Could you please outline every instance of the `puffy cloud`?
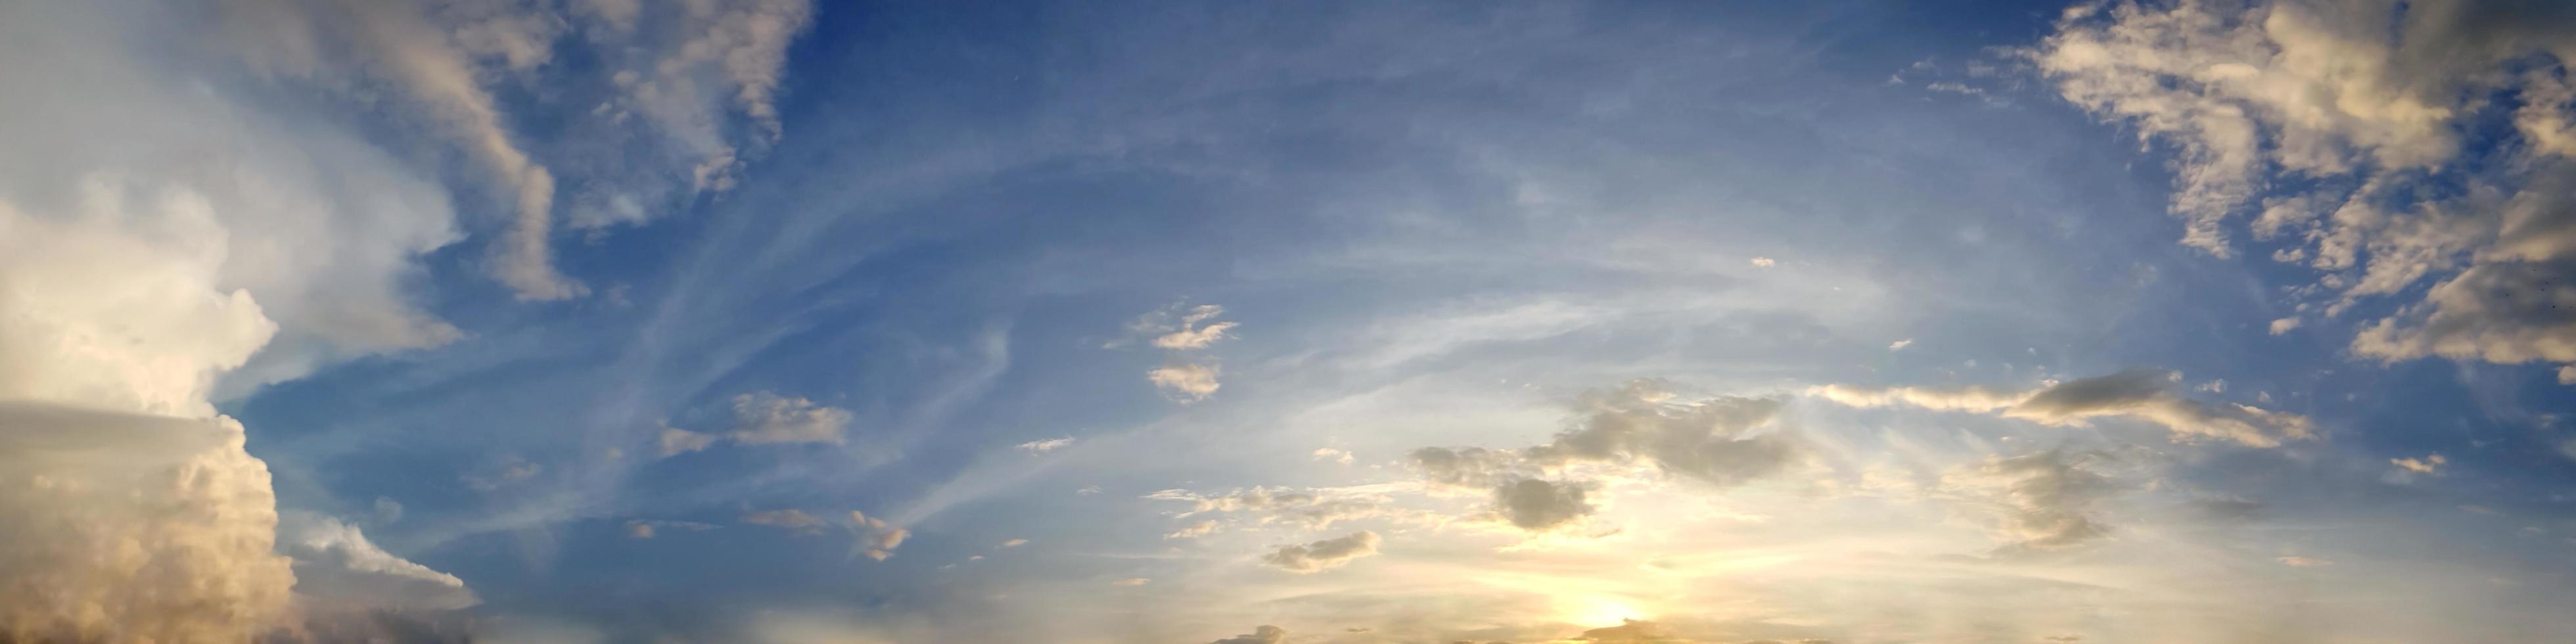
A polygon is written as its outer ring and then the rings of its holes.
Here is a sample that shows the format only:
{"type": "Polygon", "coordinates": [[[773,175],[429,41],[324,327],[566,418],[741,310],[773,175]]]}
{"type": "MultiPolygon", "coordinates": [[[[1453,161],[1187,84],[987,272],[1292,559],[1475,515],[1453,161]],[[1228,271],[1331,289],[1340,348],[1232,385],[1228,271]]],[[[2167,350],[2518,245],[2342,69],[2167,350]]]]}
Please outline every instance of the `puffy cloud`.
{"type": "Polygon", "coordinates": [[[1523,479],[1497,487],[1495,493],[1495,505],[1502,517],[1514,526],[1533,531],[1544,531],[1570,524],[1592,513],[1596,509],[1584,500],[1588,486],[1583,484],[1557,483],[1536,479],[1523,479]]]}
{"type": "MultiPolygon", "coordinates": [[[[1180,302],[1144,315],[1129,325],[1129,330],[1137,336],[1149,337],[1152,345],[1168,352],[1172,359],[1164,366],[1148,371],[1148,380],[1174,399],[1183,402],[1193,402],[1207,398],[1219,389],[1220,367],[1209,359],[1189,357],[1229,336],[1228,332],[1238,326],[1235,322],[1211,322],[1214,318],[1224,313],[1223,307],[1211,304],[1188,307],[1180,302]]],[[[1108,347],[1115,348],[1130,340],[1124,339],[1109,343],[1108,347]]]]}
{"type": "Polygon", "coordinates": [[[1909,347],[1915,342],[1912,338],[1896,340],[1889,344],[1887,348],[1891,351],[1900,351],[1909,347]]]}
{"type": "Polygon", "coordinates": [[[1204,400],[1222,387],[1218,380],[1220,368],[1213,364],[1179,363],[1156,368],[1148,372],[1148,380],[1175,398],[1186,402],[1204,400]]]}
{"type": "Polygon", "coordinates": [[[1724,396],[1679,403],[1660,381],[1637,380],[1615,390],[1586,393],[1577,406],[1584,414],[1578,426],[1558,434],[1553,442],[1523,450],[1524,457],[1546,467],[1575,462],[1597,462],[1650,465],[1663,472],[1722,486],[1735,485],[1780,471],[1800,457],[1784,433],[1752,433],[1772,422],[1783,404],[1779,399],[1724,396]]]}
{"type": "Polygon", "coordinates": [[[721,435],[701,433],[665,427],[656,435],[661,455],[665,457],[706,449],[721,439],[745,445],[802,444],[841,444],[852,417],[849,411],[820,405],[801,397],[783,396],[767,391],[739,394],[730,400],[735,426],[721,435]]]}
{"type": "Polygon", "coordinates": [[[285,615],[296,579],[287,559],[273,551],[277,518],[265,464],[243,452],[241,427],[228,418],[188,419],[88,410],[35,403],[0,403],[0,514],[9,518],[0,522],[0,638],[16,641],[144,641],[202,643],[247,641],[285,615]]]}
{"type": "Polygon", "coordinates": [[[819,405],[800,397],[786,397],[763,391],[738,395],[731,400],[737,425],[727,436],[738,443],[754,445],[797,443],[841,443],[851,416],[848,411],[819,405]]]}
{"type": "Polygon", "coordinates": [[[1286,545],[1262,557],[1263,563],[1301,574],[1318,572],[1327,569],[1340,567],[1358,558],[1375,555],[1381,538],[1373,531],[1361,531],[1346,536],[1322,540],[1300,545],[1286,545]]]}
{"type": "Polygon", "coordinates": [[[1286,640],[1287,631],[1279,627],[1267,625],[1260,625],[1252,633],[1216,640],[1209,644],[1280,644],[1286,640]]]}
{"type": "Polygon", "coordinates": [[[1750,259],[1749,263],[1755,267],[1766,268],[1776,266],[1776,262],[1773,258],[1756,256],[1750,259]]]}
{"type": "Polygon", "coordinates": [[[386,552],[368,540],[359,528],[325,516],[289,512],[281,523],[279,549],[295,558],[296,591],[311,601],[332,609],[359,611],[382,610],[434,611],[462,609],[480,602],[460,579],[386,552]]]}
{"type": "Polygon", "coordinates": [[[2433,454],[2418,458],[2398,458],[2390,459],[2390,463],[2409,473],[2430,476],[2440,476],[2442,469],[2448,462],[2446,457],[2440,454],[2433,454]]]}
{"type": "Polygon", "coordinates": [[[1993,457],[1944,476],[1943,482],[1946,489],[1973,497],[1994,499],[2003,514],[2000,531],[2013,541],[1998,551],[2058,550],[2074,547],[2108,535],[2111,528],[2090,516],[2091,508],[2099,501],[2122,488],[2117,482],[2089,467],[2109,457],[2100,453],[2053,450],[2011,457],[1993,457]]]}
{"type": "MultiPolygon", "coordinates": [[[[2302,310],[2337,316],[2363,298],[2424,294],[2385,318],[2363,323],[2351,346],[2356,354],[2391,362],[2432,356],[2503,363],[2576,361],[2576,289],[2567,279],[2576,273],[2576,135],[2565,63],[2576,56],[2576,15],[2546,3],[2398,2],[2391,0],[2332,0],[2305,2],[2191,2],[2080,7],[2067,13],[2053,36],[2026,54],[2069,101],[2177,149],[2172,210],[2186,220],[2184,243],[2225,256],[2232,248],[2231,221],[2246,212],[2254,238],[2285,243],[2271,257],[2314,269],[2319,281],[2292,291],[2302,310]],[[2464,145],[2464,135],[2496,140],[2464,145]]],[[[2275,334],[2299,327],[2300,317],[2273,322],[2275,334]]]]}
{"type": "Polygon", "coordinates": [[[852,528],[857,537],[857,542],[854,548],[858,553],[877,561],[883,561],[891,557],[894,549],[900,546],[910,535],[907,529],[892,526],[881,519],[867,516],[855,510],[848,513],[852,521],[852,528]]]}
{"type": "Polygon", "coordinates": [[[1059,438],[1025,442],[1017,445],[1017,449],[1034,453],[1044,453],[1068,446],[1076,441],[1070,436],[1059,438]]]}
{"type": "Polygon", "coordinates": [[[1352,464],[1355,460],[1355,456],[1350,451],[1329,447],[1315,449],[1312,453],[1313,458],[1320,460],[1331,460],[1344,465],[1352,464]]]}
{"type": "Polygon", "coordinates": [[[2174,393],[2178,376],[2168,371],[2140,369],[2054,384],[2025,392],[2009,392],[1983,387],[1948,388],[1873,388],[1838,385],[1811,386],[1806,393],[1834,403],[1857,407],[1910,406],[1929,409],[1989,413],[2051,425],[2079,425],[2097,417],[2127,417],[2163,426],[2181,438],[2220,438],[2255,447],[2276,447],[2286,440],[2314,438],[2313,424],[2306,417],[2239,404],[2205,404],[2174,393]]]}

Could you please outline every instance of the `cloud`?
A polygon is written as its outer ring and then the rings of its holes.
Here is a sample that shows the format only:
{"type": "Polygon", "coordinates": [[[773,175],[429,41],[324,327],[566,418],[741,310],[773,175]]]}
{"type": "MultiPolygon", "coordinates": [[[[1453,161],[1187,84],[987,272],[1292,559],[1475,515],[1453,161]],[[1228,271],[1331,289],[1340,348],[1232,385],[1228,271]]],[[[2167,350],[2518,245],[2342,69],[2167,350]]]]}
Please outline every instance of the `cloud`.
{"type": "Polygon", "coordinates": [[[2440,476],[2442,468],[2448,463],[2447,458],[2440,454],[2433,454],[2418,458],[2392,458],[2389,462],[2394,465],[2409,473],[2430,476],[2440,476]]]}
{"type": "Polygon", "coordinates": [[[1750,259],[1749,263],[1755,267],[1768,268],[1776,265],[1776,261],[1773,258],[1756,256],[1750,259]]]}
{"type": "Polygon", "coordinates": [[[295,559],[296,590],[310,604],[340,611],[376,611],[380,610],[435,611],[462,609],[480,602],[458,577],[437,571],[386,552],[368,540],[359,528],[325,516],[297,512],[286,514],[280,525],[279,550],[295,559]]]}
{"type": "Polygon", "coordinates": [[[1010,548],[1022,546],[1030,542],[1027,538],[1014,538],[1002,542],[998,547],[1006,548],[1010,548]]]}
{"type": "Polygon", "coordinates": [[[1252,633],[1216,640],[1209,644],[1280,644],[1285,641],[1288,632],[1276,626],[1260,625],[1252,633]]]}
{"type": "Polygon", "coordinates": [[[665,427],[656,435],[661,455],[665,457],[706,449],[721,439],[744,445],[811,444],[841,444],[852,417],[849,411],[820,405],[801,397],[783,396],[767,391],[739,394],[730,400],[735,426],[720,436],[665,427]]]}
{"type": "MultiPolygon", "coordinates": [[[[2433,356],[2500,363],[2576,362],[2576,283],[2576,165],[2575,88],[2564,78],[2576,51],[2562,35],[2576,28],[2576,15],[2544,3],[2392,3],[2356,1],[2086,5],[2065,15],[2054,35],[2025,54],[2068,101],[2176,149],[2171,210],[2185,220],[2184,244],[2224,256],[2233,252],[2235,221],[2252,214],[2245,226],[2257,240],[2279,244],[2271,258],[2312,269],[2319,279],[2291,291],[2301,309],[2334,318],[2365,298],[2403,298],[2393,315],[2362,323],[2350,346],[2356,355],[2392,362],[2433,356]]],[[[2272,324],[2276,334],[2299,326],[2295,316],[2272,324]]]]}
{"type": "Polygon", "coordinates": [[[1282,546],[1277,550],[1262,557],[1263,563],[1301,574],[1312,573],[1343,566],[1353,560],[1377,554],[1380,535],[1370,531],[1361,531],[1346,536],[1312,542],[1307,544],[1282,546]]]}
{"type": "Polygon", "coordinates": [[[1778,399],[1723,396],[1679,403],[1661,381],[1637,380],[1615,390],[1589,392],[1577,404],[1583,415],[1577,426],[1559,433],[1553,442],[1524,449],[1523,455],[1536,464],[1550,467],[1577,462],[1649,465],[1662,472],[1721,486],[1735,485],[1778,472],[1799,458],[1798,451],[1783,433],[1752,433],[1772,422],[1783,404],[1778,399]]]}
{"type": "Polygon", "coordinates": [[[857,538],[854,551],[877,561],[883,561],[891,557],[893,553],[910,535],[907,529],[892,526],[881,519],[866,516],[855,509],[849,513],[852,523],[852,528],[857,538]]]}
{"type": "Polygon", "coordinates": [[[2299,556],[2286,556],[2278,558],[2279,563],[2294,567],[2316,567],[2331,566],[2336,563],[2331,560],[2299,556]]]}
{"type": "MultiPolygon", "coordinates": [[[[1131,333],[1149,337],[1152,345],[1168,352],[1171,358],[1165,365],[1148,371],[1148,380],[1174,400],[1187,403],[1206,399],[1220,388],[1220,366],[1196,353],[1229,336],[1228,332],[1238,326],[1235,322],[1211,322],[1216,317],[1224,313],[1223,307],[1211,304],[1188,307],[1181,302],[1146,314],[1128,325],[1131,333]]],[[[1130,340],[1123,339],[1107,344],[1107,348],[1117,348],[1130,340]]]]}
{"type": "Polygon", "coordinates": [[[242,428],[229,418],[183,419],[20,402],[0,405],[0,516],[0,589],[0,633],[42,633],[72,641],[246,641],[285,615],[296,579],[287,559],[273,551],[277,515],[265,465],[242,451],[242,428]]]}
{"type": "Polygon", "coordinates": [[[1390,499],[1367,488],[1324,488],[1295,491],[1285,489],[1257,487],[1214,496],[1207,496],[1185,490],[1163,490],[1147,495],[1147,499],[1190,502],[1193,509],[1179,515],[1184,518],[1198,514],[1213,512],[1247,512],[1261,515],[1258,522],[1265,525],[1281,521],[1314,530],[1328,529],[1337,522],[1383,516],[1393,513],[1397,510],[1389,505],[1390,499]]]}
{"type": "Polygon", "coordinates": [[[1876,388],[1835,385],[1810,387],[1807,394],[1835,403],[1856,407],[1913,406],[1927,409],[1987,413],[2052,425],[2080,425],[2095,417],[2127,417],[2163,426],[2180,438],[2220,438],[2255,447],[2276,447],[2286,440],[2314,438],[2314,427],[2307,417],[2239,404],[2204,404],[2173,393],[2178,376],[2168,371],[2140,369],[2049,385],[2025,392],[2009,392],[1983,387],[1946,388],[1876,388]]]}
{"type": "Polygon", "coordinates": [[[1178,400],[1189,402],[1203,400],[1221,388],[1218,378],[1220,371],[1216,365],[1210,364],[1180,363],[1157,368],[1148,372],[1148,380],[1178,400]]]}
{"type": "Polygon", "coordinates": [[[739,518],[745,523],[786,529],[801,534],[820,534],[823,527],[827,525],[824,521],[799,509],[792,508],[749,512],[739,518]]]}
{"type": "Polygon", "coordinates": [[[605,88],[610,95],[594,108],[559,125],[590,145],[544,149],[584,170],[570,199],[574,223],[585,228],[649,218],[645,203],[670,204],[703,190],[725,190],[743,159],[779,136],[775,99],[787,46],[811,19],[807,0],[758,0],[657,5],[656,20],[641,20],[641,5],[590,3],[622,8],[555,14],[548,5],[502,2],[421,4],[351,0],[252,0],[224,4],[218,14],[220,42],[258,74],[346,94],[349,103],[396,107],[478,163],[512,210],[504,238],[492,248],[492,273],[523,299],[546,300],[581,296],[587,289],[555,269],[549,246],[556,224],[558,177],[507,124],[513,120],[491,87],[544,79],[557,88],[605,88]],[[590,45],[590,65],[551,65],[553,51],[590,45]],[[731,113],[749,120],[749,135],[729,135],[731,113]],[[571,25],[592,21],[609,28],[577,30],[587,38],[565,39],[571,25]]]}
{"type": "Polygon", "coordinates": [[[1311,453],[1312,457],[1319,460],[1332,460],[1343,465],[1350,465],[1355,461],[1355,457],[1350,451],[1329,447],[1317,449],[1311,453]]]}
{"type": "Polygon", "coordinates": [[[2091,469],[2090,465],[2110,457],[2099,453],[2053,450],[2011,457],[1996,456],[1944,476],[1943,486],[1955,493],[1995,500],[2003,516],[1999,529],[2011,541],[1998,552],[2062,550],[2078,546],[2109,535],[2110,527],[2094,519],[2089,512],[2096,502],[2123,488],[2111,478],[2091,469]]]}
{"type": "Polygon", "coordinates": [[[1887,346],[1889,351],[1900,351],[1909,347],[1915,342],[1912,338],[1896,340],[1887,346]]]}
{"type": "Polygon", "coordinates": [[[1595,508],[1584,500],[1588,486],[1581,484],[1555,483],[1537,479],[1523,479],[1497,487],[1495,491],[1495,504],[1502,517],[1514,526],[1531,531],[1545,531],[1570,524],[1594,512],[1595,508]]]}
{"type": "Polygon", "coordinates": [[[1220,524],[1214,520],[1200,520],[1165,535],[1165,539],[1186,539],[1202,537],[1217,532],[1220,528],[1220,524]]]}
{"type": "Polygon", "coordinates": [[[2271,335],[2283,335],[2300,327],[2302,323],[2301,319],[2296,317],[2278,318],[2269,323],[2268,330],[2271,335]]]}
{"type": "Polygon", "coordinates": [[[1068,436],[1059,438],[1025,442],[1018,444],[1015,448],[1032,453],[1045,453],[1068,446],[1075,442],[1074,438],[1068,436]]]}
{"type": "Polygon", "coordinates": [[[628,520],[625,525],[628,538],[647,539],[655,538],[661,529],[677,529],[691,531],[703,531],[717,529],[722,526],[703,523],[682,521],[644,520],[628,520]]]}
{"type": "Polygon", "coordinates": [[[1134,587],[1146,585],[1152,581],[1146,578],[1126,578],[1111,582],[1112,585],[1126,587],[1134,587]]]}

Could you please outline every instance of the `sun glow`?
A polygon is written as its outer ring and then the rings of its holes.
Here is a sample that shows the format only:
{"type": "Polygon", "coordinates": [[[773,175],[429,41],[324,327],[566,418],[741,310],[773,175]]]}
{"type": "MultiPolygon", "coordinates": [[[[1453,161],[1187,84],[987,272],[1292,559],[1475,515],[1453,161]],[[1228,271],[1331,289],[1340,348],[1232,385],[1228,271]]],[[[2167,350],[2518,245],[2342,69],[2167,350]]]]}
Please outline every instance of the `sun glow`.
{"type": "Polygon", "coordinates": [[[1566,622],[1586,627],[1617,626],[1625,620],[1646,620],[1649,616],[1634,607],[1622,598],[1596,595],[1563,598],[1558,601],[1558,608],[1562,619],[1566,622]]]}

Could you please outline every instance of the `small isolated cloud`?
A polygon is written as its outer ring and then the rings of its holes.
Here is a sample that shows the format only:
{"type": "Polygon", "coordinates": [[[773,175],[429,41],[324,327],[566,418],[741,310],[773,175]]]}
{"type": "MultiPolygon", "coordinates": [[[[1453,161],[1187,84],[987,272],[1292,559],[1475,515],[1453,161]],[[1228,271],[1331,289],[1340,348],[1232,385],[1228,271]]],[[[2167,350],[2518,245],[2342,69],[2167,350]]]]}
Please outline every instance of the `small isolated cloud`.
{"type": "Polygon", "coordinates": [[[2562,366],[2556,373],[2557,382],[2562,385],[2576,385],[2576,365],[2562,366]]]}
{"type": "Polygon", "coordinates": [[[721,435],[664,427],[657,437],[661,455],[667,457],[705,449],[722,440],[744,445],[806,444],[841,444],[852,417],[849,411],[820,405],[801,397],[783,396],[765,391],[737,395],[731,401],[734,427],[721,435]]]}
{"type": "Polygon", "coordinates": [[[1353,560],[1377,554],[1381,536],[1371,531],[1360,531],[1343,537],[1321,540],[1301,545],[1288,545],[1262,557],[1263,563],[1296,573],[1305,574],[1343,566],[1353,560]]]}
{"type": "Polygon", "coordinates": [[[2285,565],[2296,567],[2314,567],[2333,566],[2335,562],[2327,559],[2298,556],[2286,556],[2278,558],[2279,562],[2285,565]]]}
{"type": "Polygon", "coordinates": [[[2398,458],[2390,459],[2390,463],[2409,473],[2428,476],[2442,476],[2442,470],[2448,461],[2446,457],[2437,453],[2418,458],[2398,458]]]}
{"type": "Polygon", "coordinates": [[[1033,453],[1045,453],[1071,445],[1075,442],[1074,438],[1067,436],[1057,438],[1025,442],[1015,445],[1017,449],[1033,453]]]}
{"type": "Polygon", "coordinates": [[[1110,582],[1116,586],[1131,587],[1142,586],[1151,582],[1151,580],[1146,578],[1126,578],[1110,582]]]}
{"type": "Polygon", "coordinates": [[[1350,451],[1327,447],[1317,449],[1312,453],[1312,457],[1319,460],[1331,460],[1344,465],[1352,464],[1356,458],[1350,451]]]}
{"type": "Polygon", "coordinates": [[[999,544],[999,547],[1006,548],[1011,548],[1025,545],[1030,542],[1027,538],[1013,538],[1005,541],[999,544]]]}
{"type": "Polygon", "coordinates": [[[1757,256],[1750,259],[1749,263],[1756,267],[1768,268],[1776,265],[1776,261],[1773,258],[1757,256]]]}
{"type": "Polygon", "coordinates": [[[2268,329],[2270,334],[2276,336],[2285,334],[2302,326],[2302,319],[2295,317],[2286,317],[2270,321],[2268,329]]]}
{"type": "Polygon", "coordinates": [[[856,537],[853,549],[856,553],[877,561],[883,561],[891,557],[893,553],[910,535],[907,529],[890,525],[881,519],[867,516],[854,510],[848,513],[852,523],[851,528],[856,537]]]}
{"type": "Polygon", "coordinates": [[[1283,629],[1275,626],[1263,625],[1257,627],[1252,633],[1216,640],[1209,644],[1280,644],[1285,641],[1288,632],[1283,629]]]}
{"type": "Polygon", "coordinates": [[[781,509],[750,512],[740,518],[744,523],[785,529],[801,534],[819,534],[827,524],[820,519],[799,509],[781,509]]]}
{"type": "Polygon", "coordinates": [[[1877,388],[1828,385],[1808,388],[1808,394],[1836,403],[1854,407],[1914,406],[1928,409],[1990,413],[2052,425],[2080,425],[2097,417],[2125,417],[2160,425],[2173,432],[2178,439],[2220,438],[2255,447],[2276,447],[2286,440],[2314,438],[2312,422],[2304,416],[2233,403],[2206,404],[2172,393],[2179,374],[2161,370],[2139,369],[2055,384],[2032,390],[2015,393],[1982,387],[1944,388],[1877,388]]]}
{"type": "Polygon", "coordinates": [[[1221,386],[1218,380],[1220,369],[1214,364],[1178,363],[1154,369],[1148,372],[1148,380],[1175,399],[1185,402],[1193,402],[1205,399],[1217,391],[1221,386]]]}
{"type": "Polygon", "coordinates": [[[2109,458],[2101,453],[2053,450],[2012,457],[1995,457],[1953,472],[1943,478],[1944,488],[1970,498],[1992,498],[2004,513],[1998,531],[2011,540],[1997,552],[2060,550],[2075,547],[2108,535],[2111,528],[2089,515],[2093,505],[2122,488],[2112,479],[2089,468],[2094,463],[2109,458]]]}
{"type": "Polygon", "coordinates": [[[390,524],[400,520],[404,514],[405,506],[394,500],[384,496],[380,496],[375,499],[373,506],[376,520],[379,524],[390,524]]]}
{"type": "Polygon", "coordinates": [[[1895,341],[1888,345],[1888,350],[1893,351],[1901,351],[1911,346],[1915,341],[1910,338],[1895,341]]]}
{"type": "MultiPolygon", "coordinates": [[[[1230,331],[1238,327],[1237,323],[1213,321],[1225,311],[1221,306],[1210,304],[1191,307],[1177,303],[1145,315],[1129,325],[1132,337],[1149,337],[1151,346],[1167,351],[1170,359],[1165,365],[1149,371],[1148,380],[1174,400],[1186,403],[1205,399],[1219,389],[1220,367],[1201,352],[1219,341],[1231,337],[1230,331]]],[[[1130,341],[1124,339],[1108,343],[1107,348],[1116,348],[1130,341]]]]}
{"type": "Polygon", "coordinates": [[[677,529],[691,531],[711,530],[720,527],[712,524],[682,521],[630,520],[625,525],[627,537],[637,539],[651,539],[656,537],[660,529],[677,529]]]}

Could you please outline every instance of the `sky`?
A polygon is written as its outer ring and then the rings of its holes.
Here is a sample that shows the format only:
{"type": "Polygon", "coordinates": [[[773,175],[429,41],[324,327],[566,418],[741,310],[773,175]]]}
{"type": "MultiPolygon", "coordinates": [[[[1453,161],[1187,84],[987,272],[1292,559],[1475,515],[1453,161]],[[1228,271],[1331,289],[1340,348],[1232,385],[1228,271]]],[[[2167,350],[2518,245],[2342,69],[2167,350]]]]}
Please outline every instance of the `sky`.
{"type": "Polygon", "coordinates": [[[1929,3],[810,2],[806,0],[104,0],[0,3],[0,277],[0,641],[187,644],[220,642],[1324,644],[2515,643],[2576,628],[2576,159],[2576,5],[2532,0],[2341,0],[1929,3]]]}

